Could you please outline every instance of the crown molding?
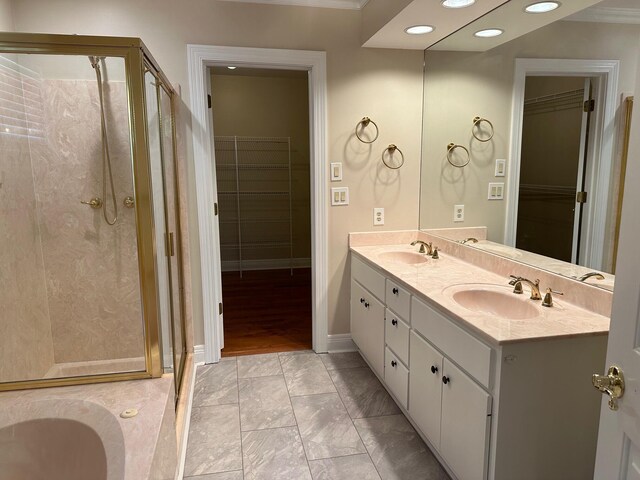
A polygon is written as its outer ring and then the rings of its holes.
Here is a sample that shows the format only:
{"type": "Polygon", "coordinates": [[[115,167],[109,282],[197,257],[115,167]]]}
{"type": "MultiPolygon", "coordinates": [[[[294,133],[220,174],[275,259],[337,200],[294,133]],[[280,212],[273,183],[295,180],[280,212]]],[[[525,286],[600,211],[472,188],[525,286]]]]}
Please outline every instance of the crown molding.
{"type": "Polygon", "coordinates": [[[567,21],[609,23],[640,24],[640,8],[628,8],[602,7],[595,6],[586,9],[563,19],[567,21]]]}
{"type": "Polygon", "coordinates": [[[252,3],[277,5],[298,6],[320,8],[345,9],[348,10],[360,10],[367,4],[369,0],[222,0],[225,1],[243,3],[252,3]]]}

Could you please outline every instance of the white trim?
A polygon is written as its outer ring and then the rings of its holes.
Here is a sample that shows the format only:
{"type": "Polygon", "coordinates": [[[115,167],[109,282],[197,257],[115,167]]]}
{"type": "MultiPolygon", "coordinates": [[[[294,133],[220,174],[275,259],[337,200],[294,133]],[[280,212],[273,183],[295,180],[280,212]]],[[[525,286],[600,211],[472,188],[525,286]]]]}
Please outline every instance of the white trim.
{"type": "Polygon", "coordinates": [[[184,419],[181,442],[179,446],[178,459],[178,468],[177,468],[175,480],[182,480],[184,475],[184,470],[186,459],[187,448],[190,425],[191,413],[195,388],[196,372],[195,353],[193,357],[192,374],[187,399],[185,404],[184,419]]]}
{"type": "Polygon", "coordinates": [[[204,365],[205,363],[205,346],[206,345],[203,344],[199,345],[195,345],[194,347],[193,360],[194,366],[197,365],[204,365]]]}
{"type": "Polygon", "coordinates": [[[252,3],[276,5],[300,6],[307,7],[326,8],[337,9],[360,10],[368,3],[368,0],[224,0],[227,1],[242,3],[252,3]]]}
{"type": "Polygon", "coordinates": [[[327,350],[329,353],[348,352],[352,352],[358,350],[354,342],[352,341],[351,334],[334,334],[332,335],[328,335],[327,346],[327,350]]]}
{"type": "Polygon", "coordinates": [[[328,286],[328,262],[327,175],[326,60],[326,52],[312,51],[210,46],[206,45],[187,45],[194,155],[198,218],[200,237],[205,345],[205,363],[219,362],[223,339],[222,320],[217,313],[218,303],[222,299],[220,280],[221,265],[220,261],[218,219],[212,215],[212,207],[217,195],[212,158],[212,127],[206,100],[210,80],[208,70],[211,66],[232,64],[250,67],[308,71],[310,103],[310,155],[312,244],[311,248],[312,256],[313,348],[317,353],[326,352],[327,346],[328,320],[327,292],[328,286]]]}
{"type": "MultiPolygon", "coordinates": [[[[242,260],[242,264],[243,270],[260,270],[300,268],[308,268],[312,266],[311,258],[295,258],[291,259],[287,258],[281,259],[248,260],[242,260]]],[[[233,271],[238,271],[241,263],[237,260],[229,260],[227,261],[222,261],[222,272],[233,271]]]]}
{"type": "Polygon", "coordinates": [[[633,24],[640,24],[640,9],[636,8],[628,8],[606,7],[594,6],[564,18],[563,21],[587,22],[608,23],[633,24]]]}
{"type": "Polygon", "coordinates": [[[619,60],[531,59],[516,58],[512,106],[510,160],[506,199],[506,211],[504,241],[506,245],[515,246],[517,220],[523,112],[525,81],[527,75],[598,77],[601,83],[600,94],[604,104],[595,120],[596,141],[593,145],[593,157],[598,155],[600,160],[597,172],[592,176],[589,186],[591,208],[585,222],[585,238],[599,241],[588,241],[583,257],[590,268],[601,270],[604,260],[604,243],[609,203],[609,185],[612,173],[615,143],[615,116],[619,69],[619,60]]]}

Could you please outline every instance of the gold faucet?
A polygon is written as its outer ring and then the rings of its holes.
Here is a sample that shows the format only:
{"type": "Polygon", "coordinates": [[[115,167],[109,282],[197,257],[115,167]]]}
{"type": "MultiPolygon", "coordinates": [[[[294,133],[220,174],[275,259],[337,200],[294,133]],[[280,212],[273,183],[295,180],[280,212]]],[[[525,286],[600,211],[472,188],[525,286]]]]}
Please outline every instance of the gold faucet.
{"type": "Polygon", "coordinates": [[[539,283],[540,283],[539,279],[532,281],[526,278],[518,276],[510,275],[511,280],[508,284],[514,286],[514,293],[519,294],[523,293],[522,284],[523,282],[530,286],[531,292],[530,300],[542,300],[540,292],[539,283]]]}
{"type": "Polygon", "coordinates": [[[478,243],[478,239],[474,237],[469,237],[465,239],[460,241],[461,244],[466,244],[470,242],[473,243],[478,243]]]}
{"type": "Polygon", "coordinates": [[[412,244],[410,245],[415,246],[416,244],[420,244],[419,253],[427,254],[428,255],[432,255],[433,253],[432,243],[431,242],[427,243],[423,241],[419,240],[416,240],[410,243],[412,244]]]}

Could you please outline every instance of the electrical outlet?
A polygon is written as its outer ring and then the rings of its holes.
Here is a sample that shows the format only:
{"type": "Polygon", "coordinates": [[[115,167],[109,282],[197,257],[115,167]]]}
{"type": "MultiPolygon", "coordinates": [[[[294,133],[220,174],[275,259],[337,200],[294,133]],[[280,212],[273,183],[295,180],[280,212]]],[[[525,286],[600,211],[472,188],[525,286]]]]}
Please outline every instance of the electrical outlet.
{"type": "Polygon", "coordinates": [[[504,159],[496,159],[495,168],[495,177],[503,177],[505,176],[506,164],[506,160],[504,159]]]}
{"type": "Polygon", "coordinates": [[[349,204],[349,187],[332,187],[331,190],[331,202],[332,206],[341,206],[349,204]]]}
{"type": "Polygon", "coordinates": [[[463,222],[464,220],[464,210],[465,206],[463,205],[454,205],[454,210],[453,221],[456,222],[463,222]]]}
{"type": "Polygon", "coordinates": [[[342,181],[342,163],[340,162],[334,162],[330,164],[331,170],[331,181],[333,182],[342,181]]]}
{"type": "Polygon", "coordinates": [[[504,183],[496,183],[490,182],[488,189],[488,200],[504,200],[504,183]]]}
{"type": "Polygon", "coordinates": [[[374,208],[373,211],[373,225],[376,226],[384,225],[384,208],[374,208]]]}

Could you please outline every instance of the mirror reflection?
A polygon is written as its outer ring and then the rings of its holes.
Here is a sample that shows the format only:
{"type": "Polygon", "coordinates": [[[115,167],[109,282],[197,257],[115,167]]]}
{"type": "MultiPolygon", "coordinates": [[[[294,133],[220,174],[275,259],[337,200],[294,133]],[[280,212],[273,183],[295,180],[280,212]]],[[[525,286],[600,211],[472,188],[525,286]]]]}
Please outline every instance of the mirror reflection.
{"type": "Polygon", "coordinates": [[[562,2],[559,7],[545,14],[528,14],[525,10],[530,1],[513,0],[425,51],[422,170],[420,208],[420,227],[458,241],[469,239],[466,244],[605,288],[613,289],[620,209],[622,200],[632,97],[638,76],[640,25],[613,13],[622,8],[640,8],[634,0],[609,0],[599,3],[589,0],[562,2]],[[496,37],[482,38],[474,34],[490,28],[504,32],[496,37]]]}

